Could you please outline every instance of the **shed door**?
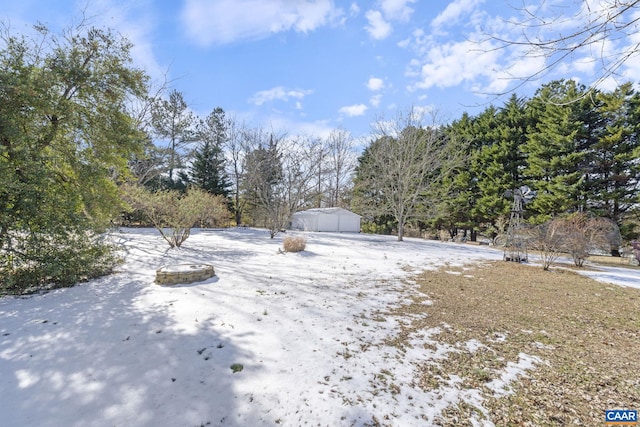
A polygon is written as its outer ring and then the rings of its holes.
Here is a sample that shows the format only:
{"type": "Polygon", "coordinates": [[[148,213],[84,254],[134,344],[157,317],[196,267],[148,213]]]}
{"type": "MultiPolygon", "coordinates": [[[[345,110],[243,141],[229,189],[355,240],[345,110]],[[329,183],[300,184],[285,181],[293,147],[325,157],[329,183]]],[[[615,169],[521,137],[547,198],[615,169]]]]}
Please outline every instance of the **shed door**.
{"type": "Polygon", "coordinates": [[[325,214],[318,216],[318,231],[333,232],[338,231],[339,222],[339,218],[337,215],[325,214]]]}

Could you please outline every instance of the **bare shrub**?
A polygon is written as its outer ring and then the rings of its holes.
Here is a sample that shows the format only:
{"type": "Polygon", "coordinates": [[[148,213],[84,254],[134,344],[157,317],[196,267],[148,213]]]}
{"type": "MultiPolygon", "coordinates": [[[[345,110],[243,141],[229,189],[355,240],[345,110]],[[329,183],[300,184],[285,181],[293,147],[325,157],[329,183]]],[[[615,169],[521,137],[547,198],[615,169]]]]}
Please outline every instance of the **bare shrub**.
{"type": "Polygon", "coordinates": [[[174,191],[167,190],[163,191],[151,192],[139,186],[122,186],[124,198],[133,210],[139,211],[158,231],[171,247],[180,247],[189,236],[192,226],[215,225],[229,220],[230,216],[223,198],[212,195],[201,189],[190,189],[184,194],[174,191]]]}
{"type": "Polygon", "coordinates": [[[618,228],[614,222],[608,219],[599,217],[595,217],[585,213],[575,213],[560,220],[564,237],[563,245],[566,251],[571,254],[575,265],[581,267],[590,254],[596,251],[608,252],[614,247],[619,246],[620,236],[618,228]]]}
{"type": "Polygon", "coordinates": [[[302,236],[288,236],[283,239],[283,247],[285,252],[300,252],[305,250],[306,244],[306,238],[302,236]]]}
{"type": "Polygon", "coordinates": [[[527,229],[527,240],[530,247],[539,252],[543,269],[548,271],[553,262],[557,259],[563,248],[563,243],[562,222],[557,218],[527,229]]]}
{"type": "Polygon", "coordinates": [[[608,251],[619,245],[620,235],[618,228],[610,219],[596,217],[581,212],[562,217],[553,219],[543,224],[531,228],[528,234],[529,245],[539,252],[544,269],[548,270],[551,264],[556,260],[560,253],[566,252],[572,256],[575,265],[581,267],[590,254],[596,251],[608,251]]]}
{"type": "Polygon", "coordinates": [[[231,213],[228,208],[227,201],[225,197],[221,195],[214,195],[204,190],[196,188],[192,188],[180,200],[183,205],[183,210],[188,212],[188,216],[196,219],[192,226],[197,226],[201,228],[210,227],[218,227],[226,225],[231,221],[231,213]]]}

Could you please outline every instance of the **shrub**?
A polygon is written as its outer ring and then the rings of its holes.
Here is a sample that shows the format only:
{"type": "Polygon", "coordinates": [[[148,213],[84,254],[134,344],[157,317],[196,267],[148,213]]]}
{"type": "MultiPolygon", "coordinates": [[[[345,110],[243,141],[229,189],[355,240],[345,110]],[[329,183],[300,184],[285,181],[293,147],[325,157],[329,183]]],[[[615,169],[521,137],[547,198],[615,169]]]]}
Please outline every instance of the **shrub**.
{"type": "Polygon", "coordinates": [[[102,240],[101,236],[90,232],[71,232],[51,234],[32,233],[28,235],[20,236],[14,240],[11,252],[2,252],[0,258],[0,296],[6,294],[27,294],[43,290],[72,286],[77,283],[108,274],[119,261],[113,247],[102,240]]]}
{"type": "Polygon", "coordinates": [[[538,251],[543,268],[546,272],[559,256],[563,248],[563,241],[564,237],[563,230],[563,224],[562,220],[554,219],[538,225],[525,229],[526,233],[526,240],[529,246],[538,251]]]}
{"type": "Polygon", "coordinates": [[[361,224],[361,229],[363,233],[372,234],[390,235],[393,230],[393,224],[389,223],[390,222],[380,223],[363,221],[361,224]]]}
{"type": "Polygon", "coordinates": [[[565,250],[572,256],[576,266],[582,267],[585,261],[591,253],[598,252],[610,252],[614,249],[617,249],[621,244],[620,232],[615,223],[609,219],[597,217],[584,213],[574,213],[562,219],[565,250]]]}
{"type": "Polygon", "coordinates": [[[300,252],[305,250],[306,244],[306,239],[302,236],[288,236],[283,239],[283,246],[285,252],[300,252]]]}
{"type": "Polygon", "coordinates": [[[543,267],[546,271],[562,251],[571,255],[576,266],[582,267],[589,255],[595,251],[605,251],[620,245],[620,234],[617,226],[610,220],[603,218],[595,217],[582,213],[576,213],[553,219],[530,229],[528,239],[529,245],[540,252],[543,267]]]}
{"type": "Polygon", "coordinates": [[[132,211],[139,211],[146,220],[154,226],[171,247],[179,247],[190,235],[191,228],[197,226],[214,226],[225,223],[231,218],[223,196],[215,196],[201,189],[191,188],[184,194],[174,190],[166,190],[151,192],[141,187],[126,185],[122,187],[124,198],[130,206],[132,211]]]}

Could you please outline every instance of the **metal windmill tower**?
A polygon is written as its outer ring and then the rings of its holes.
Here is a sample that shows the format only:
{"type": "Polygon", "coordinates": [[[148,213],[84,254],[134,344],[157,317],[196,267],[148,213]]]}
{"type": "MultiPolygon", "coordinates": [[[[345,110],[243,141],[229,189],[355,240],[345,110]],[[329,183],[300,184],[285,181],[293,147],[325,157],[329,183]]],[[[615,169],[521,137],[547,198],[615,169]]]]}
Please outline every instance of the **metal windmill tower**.
{"type": "Polygon", "coordinates": [[[527,242],[522,221],[523,217],[524,205],[531,201],[535,194],[529,187],[524,186],[512,191],[509,190],[504,193],[505,197],[513,198],[513,203],[508,227],[507,231],[506,240],[503,258],[505,261],[522,262],[526,262],[528,257],[527,242]]]}

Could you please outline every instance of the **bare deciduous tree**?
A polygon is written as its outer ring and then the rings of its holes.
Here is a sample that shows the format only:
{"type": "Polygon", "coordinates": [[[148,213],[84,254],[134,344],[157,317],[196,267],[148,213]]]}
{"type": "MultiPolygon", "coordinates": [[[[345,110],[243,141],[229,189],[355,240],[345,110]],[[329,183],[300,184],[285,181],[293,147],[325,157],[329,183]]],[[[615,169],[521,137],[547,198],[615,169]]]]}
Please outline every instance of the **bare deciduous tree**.
{"type": "Polygon", "coordinates": [[[283,177],[282,162],[280,145],[285,135],[280,135],[260,129],[256,129],[246,135],[251,139],[246,140],[247,150],[243,163],[242,192],[248,206],[251,210],[253,221],[271,230],[271,237],[275,236],[279,230],[272,220],[281,216],[281,204],[275,202],[279,200],[278,187],[282,185],[283,177]]]}
{"type": "Polygon", "coordinates": [[[436,188],[443,185],[442,177],[458,164],[460,156],[438,125],[435,114],[431,114],[431,123],[427,126],[423,125],[423,115],[413,109],[406,114],[401,114],[394,120],[389,121],[379,120],[375,125],[371,144],[365,151],[358,168],[358,184],[360,193],[364,195],[361,199],[361,210],[373,216],[391,215],[397,221],[397,236],[399,241],[403,240],[405,226],[407,222],[422,216],[426,210],[419,209],[419,205],[428,205],[426,194],[435,193],[436,188]]]}
{"type": "Polygon", "coordinates": [[[284,142],[281,146],[283,173],[283,180],[280,192],[283,196],[282,198],[285,202],[287,214],[286,215],[286,222],[288,222],[292,214],[301,209],[310,206],[318,191],[314,181],[315,172],[314,167],[317,155],[319,145],[315,138],[299,137],[284,142]]]}
{"type": "Polygon", "coordinates": [[[343,195],[351,182],[351,178],[357,163],[357,158],[354,149],[354,143],[351,134],[345,130],[339,129],[332,131],[326,142],[328,165],[328,207],[332,207],[341,206],[343,195]]]}
{"type": "Polygon", "coordinates": [[[129,162],[129,168],[139,185],[147,185],[153,181],[158,181],[160,177],[168,171],[168,165],[166,164],[167,150],[156,146],[149,138],[144,144],[142,148],[142,152],[133,156],[129,162]]]}
{"type": "Polygon", "coordinates": [[[304,137],[307,155],[315,158],[310,166],[315,172],[316,197],[313,205],[318,208],[340,206],[344,204],[344,197],[350,183],[357,160],[352,135],[344,129],[335,129],[324,139],[313,137],[304,137]]]}
{"type": "Polygon", "coordinates": [[[157,146],[153,143],[152,136],[154,132],[152,123],[153,119],[153,111],[160,101],[167,88],[168,82],[165,74],[165,79],[158,85],[148,84],[148,93],[145,97],[138,99],[131,97],[127,98],[127,104],[132,118],[136,127],[146,136],[140,152],[134,154],[129,162],[129,168],[139,185],[147,185],[154,181],[159,181],[160,176],[168,172],[167,160],[168,154],[168,149],[157,146]]]}
{"type": "Polygon", "coordinates": [[[228,138],[226,141],[225,149],[227,157],[228,175],[232,183],[232,188],[233,208],[236,225],[239,226],[243,224],[242,219],[242,215],[246,205],[246,198],[241,197],[242,189],[242,181],[245,174],[244,170],[246,154],[249,152],[249,141],[253,140],[250,129],[248,129],[244,123],[239,123],[231,118],[228,123],[228,138]]]}
{"type": "MultiPolygon", "coordinates": [[[[305,206],[311,205],[317,195],[316,178],[317,145],[315,139],[299,137],[294,139],[287,139],[269,134],[269,144],[260,144],[246,155],[245,163],[244,192],[253,209],[254,219],[258,219],[269,231],[271,239],[286,226],[293,213],[305,206]]],[[[257,135],[267,135],[258,131],[257,135]]]]}

